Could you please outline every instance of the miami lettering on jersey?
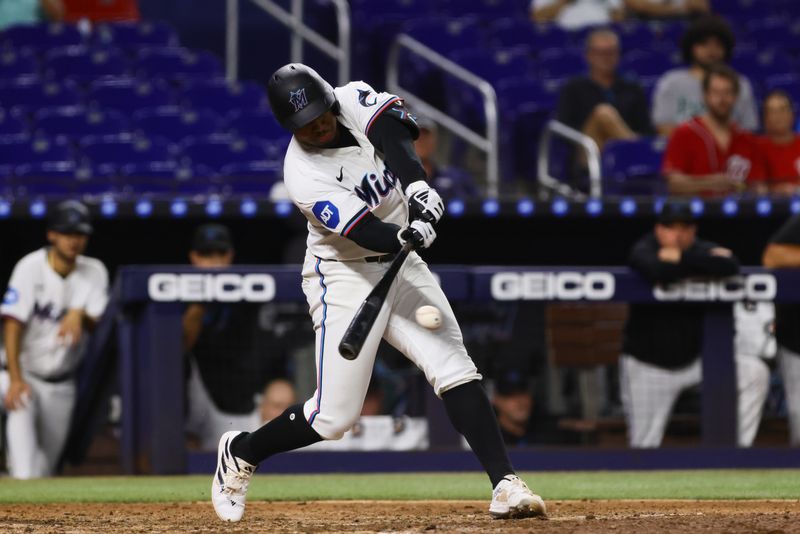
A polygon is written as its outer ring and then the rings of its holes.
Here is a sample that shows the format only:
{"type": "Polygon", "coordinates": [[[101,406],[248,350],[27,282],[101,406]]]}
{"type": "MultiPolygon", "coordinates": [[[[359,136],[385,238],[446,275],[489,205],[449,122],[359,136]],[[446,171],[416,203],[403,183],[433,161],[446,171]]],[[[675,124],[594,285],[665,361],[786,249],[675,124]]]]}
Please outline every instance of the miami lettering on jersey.
{"type": "Polygon", "coordinates": [[[381,198],[385,197],[393,191],[398,178],[391,170],[386,167],[381,180],[375,173],[365,173],[362,179],[360,186],[356,186],[354,190],[357,196],[372,208],[378,205],[381,198]]]}
{"type": "Polygon", "coordinates": [[[34,305],[32,315],[43,320],[49,320],[58,322],[66,315],[66,309],[57,310],[55,305],[53,303],[41,304],[37,301],[34,305]]]}

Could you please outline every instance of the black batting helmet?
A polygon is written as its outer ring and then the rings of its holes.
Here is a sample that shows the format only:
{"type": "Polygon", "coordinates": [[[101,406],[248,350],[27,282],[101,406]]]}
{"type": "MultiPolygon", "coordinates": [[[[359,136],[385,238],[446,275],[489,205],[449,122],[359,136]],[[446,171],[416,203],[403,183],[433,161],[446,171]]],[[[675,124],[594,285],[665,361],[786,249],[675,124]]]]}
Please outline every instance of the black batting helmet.
{"type": "Polygon", "coordinates": [[[299,63],[292,63],[284,66],[273,73],[268,83],[268,97],[273,114],[281,125],[290,131],[294,131],[306,125],[336,105],[336,99],[332,87],[314,69],[299,63]]]}
{"type": "Polygon", "coordinates": [[[53,231],[66,234],[78,234],[89,235],[93,233],[93,228],[90,222],[90,218],[88,208],[80,202],[72,200],[68,200],[58,204],[51,214],[48,223],[47,229],[53,231]]]}

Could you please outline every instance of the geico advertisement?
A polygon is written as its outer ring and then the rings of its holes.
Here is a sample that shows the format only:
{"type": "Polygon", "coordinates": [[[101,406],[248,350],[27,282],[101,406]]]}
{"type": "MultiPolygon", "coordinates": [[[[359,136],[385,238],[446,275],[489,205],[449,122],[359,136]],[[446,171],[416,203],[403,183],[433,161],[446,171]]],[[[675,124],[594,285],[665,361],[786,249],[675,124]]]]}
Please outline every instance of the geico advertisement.
{"type": "MultiPolygon", "coordinates": [[[[578,300],[601,301],[611,300],[615,296],[616,288],[616,279],[612,273],[600,271],[578,272],[561,271],[557,272],[501,272],[493,275],[490,284],[492,298],[499,301],[524,300],[578,300]]],[[[672,284],[655,286],[652,290],[654,299],[661,301],[736,301],[742,300],[765,301],[773,300],[777,292],[777,283],[775,277],[767,272],[732,277],[721,280],[695,280],[691,279],[672,284]]],[[[618,295],[624,300],[625,295],[618,295]]]]}
{"type": "Polygon", "coordinates": [[[275,296],[276,286],[274,278],[268,274],[242,274],[234,273],[202,274],[186,273],[182,274],[170,273],[155,273],[148,278],[148,294],[150,299],[157,302],[201,302],[206,301],[229,302],[265,302],[273,300],[275,296]]]}

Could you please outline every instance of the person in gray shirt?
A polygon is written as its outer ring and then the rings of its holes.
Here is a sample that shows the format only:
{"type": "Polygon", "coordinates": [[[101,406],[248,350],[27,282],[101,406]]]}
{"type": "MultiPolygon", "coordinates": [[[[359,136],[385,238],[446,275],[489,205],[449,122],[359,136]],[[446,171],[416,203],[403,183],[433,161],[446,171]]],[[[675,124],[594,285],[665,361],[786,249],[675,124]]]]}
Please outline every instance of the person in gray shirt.
{"type": "MultiPolygon", "coordinates": [[[[681,46],[683,59],[690,67],[670,70],[661,76],[657,83],[653,99],[652,120],[659,134],[663,136],[669,136],[676,126],[704,112],[705,108],[701,84],[705,72],[711,65],[729,62],[735,42],[735,38],[727,22],[717,16],[707,16],[695,20],[688,28],[682,39],[681,46]]],[[[733,120],[741,129],[754,130],[758,129],[758,114],[752,86],[747,77],[740,74],[740,89],[733,113],[733,120]]]]}

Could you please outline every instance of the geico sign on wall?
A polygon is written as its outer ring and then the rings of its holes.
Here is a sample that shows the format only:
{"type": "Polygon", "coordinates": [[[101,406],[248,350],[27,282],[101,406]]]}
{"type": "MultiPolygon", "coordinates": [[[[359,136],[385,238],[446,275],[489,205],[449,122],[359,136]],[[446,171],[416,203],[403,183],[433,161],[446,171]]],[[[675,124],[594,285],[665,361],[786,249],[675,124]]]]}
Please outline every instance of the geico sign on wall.
{"type": "Polygon", "coordinates": [[[202,302],[206,301],[229,302],[266,302],[274,299],[276,287],[274,278],[268,274],[242,274],[234,273],[202,274],[186,273],[182,274],[170,273],[155,273],[148,278],[148,294],[150,299],[157,302],[202,302]]]}
{"type": "Polygon", "coordinates": [[[730,277],[722,280],[709,281],[705,280],[687,280],[680,283],[663,286],[656,286],[653,290],[653,294],[656,299],[662,301],[716,301],[731,302],[744,300],[755,301],[772,301],[777,295],[777,282],[774,276],[768,273],[758,273],[747,275],[730,277]]]}

